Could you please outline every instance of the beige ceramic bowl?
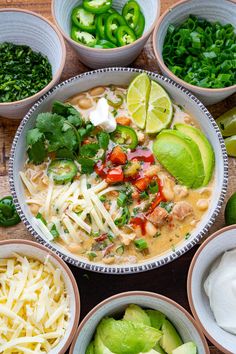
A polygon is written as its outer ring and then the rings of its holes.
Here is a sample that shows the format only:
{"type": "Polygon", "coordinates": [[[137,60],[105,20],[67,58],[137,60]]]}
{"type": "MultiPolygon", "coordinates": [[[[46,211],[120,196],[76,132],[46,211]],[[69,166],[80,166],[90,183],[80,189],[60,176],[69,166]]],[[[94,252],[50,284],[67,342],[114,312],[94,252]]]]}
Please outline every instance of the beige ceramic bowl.
{"type": "Polygon", "coordinates": [[[57,255],[53,253],[45,247],[37,243],[25,240],[8,240],[4,241],[0,241],[0,259],[5,258],[11,257],[13,253],[17,253],[26,256],[38,259],[43,263],[45,259],[48,255],[50,261],[55,267],[61,269],[63,278],[68,293],[70,297],[70,315],[69,324],[64,336],[57,346],[51,350],[48,354],[64,354],[68,348],[71,343],[77,329],[78,324],[80,315],[80,297],[78,288],[74,277],[68,266],[57,255]]]}
{"type": "Polygon", "coordinates": [[[53,79],[49,84],[36,94],[25,99],[18,101],[6,103],[0,103],[0,116],[10,118],[21,119],[26,113],[36,100],[37,100],[58,82],[65,64],[66,50],[63,38],[57,28],[46,19],[39,15],[29,11],[11,8],[10,8],[0,10],[0,43],[5,42],[10,42],[16,44],[23,44],[29,46],[36,52],[40,52],[49,59],[52,69],[53,79]]]}
{"type": "Polygon", "coordinates": [[[130,304],[136,304],[144,308],[149,308],[163,312],[174,325],[180,334],[184,342],[192,341],[196,343],[198,350],[198,354],[210,354],[207,343],[199,327],[190,314],[182,307],[171,299],[155,293],[140,291],[132,291],[130,292],[120,293],[105,300],[99,304],[93,309],[88,314],[81,323],[73,342],[70,350],[70,354],[84,354],[88,345],[92,339],[97,326],[102,319],[107,316],[122,315],[126,307],[130,304]]]}
{"type": "Polygon", "coordinates": [[[227,332],[218,326],[210,307],[209,300],[205,292],[203,285],[215,261],[227,251],[236,248],[236,225],[232,225],[224,228],[211,235],[200,247],[193,258],[189,269],[187,285],[189,302],[191,310],[196,320],[207,337],[222,353],[229,354],[236,354],[236,336],[227,332]]]}
{"type": "Polygon", "coordinates": [[[206,19],[211,22],[215,22],[218,21],[223,24],[231,23],[236,28],[236,4],[234,0],[183,0],[172,6],[160,17],[153,33],[153,46],[157,62],[163,74],[185,87],[201,100],[206,105],[214,104],[221,101],[236,92],[236,84],[227,88],[213,89],[203,88],[189,84],[172,73],[164,63],[162,56],[163,45],[167,30],[170,24],[179,25],[191,14],[206,19]]]}
{"type": "MultiPolygon", "coordinates": [[[[152,32],[160,14],[160,0],[137,0],[145,17],[145,28],[142,37],[137,40],[133,43],[129,45],[112,49],[100,49],[87,47],[71,39],[70,35],[71,27],[71,13],[74,7],[81,4],[83,0],[52,0],[52,13],[54,17],[54,20],[64,37],[77,52],[79,60],[91,68],[99,68],[119,66],[127,66],[135,60],[142,50],[149,37],[152,32]]],[[[127,2],[127,0],[113,0],[113,7],[121,13],[121,9],[127,2]]]]}

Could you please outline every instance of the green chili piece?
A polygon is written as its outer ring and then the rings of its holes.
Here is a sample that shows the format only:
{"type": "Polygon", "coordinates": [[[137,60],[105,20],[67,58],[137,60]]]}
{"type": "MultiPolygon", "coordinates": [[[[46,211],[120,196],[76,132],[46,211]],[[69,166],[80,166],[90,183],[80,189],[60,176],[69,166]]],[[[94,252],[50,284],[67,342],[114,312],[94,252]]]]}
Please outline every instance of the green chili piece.
{"type": "Polygon", "coordinates": [[[60,159],[55,159],[49,164],[47,173],[53,179],[55,183],[60,184],[64,184],[70,182],[76,175],[78,171],[78,169],[76,165],[72,160],[60,159]]]}
{"type": "Polygon", "coordinates": [[[139,5],[136,1],[132,0],[130,1],[128,1],[124,6],[122,12],[122,14],[126,21],[130,28],[135,29],[138,24],[139,19],[141,10],[139,5]]]}
{"type": "Polygon", "coordinates": [[[118,13],[113,13],[106,19],[105,28],[105,34],[108,40],[115,44],[116,46],[118,43],[118,41],[116,35],[117,31],[120,26],[126,25],[126,22],[124,18],[118,13]]]}
{"type": "Polygon", "coordinates": [[[73,24],[83,31],[91,33],[95,33],[96,28],[95,21],[95,15],[87,11],[81,6],[80,6],[73,9],[71,17],[73,24]]]}
{"type": "Polygon", "coordinates": [[[111,8],[112,4],[112,0],[83,0],[83,7],[88,11],[95,14],[101,14],[106,12],[111,8]]]}
{"type": "Polygon", "coordinates": [[[81,44],[85,45],[89,47],[93,47],[96,45],[97,41],[96,37],[92,34],[85,31],[81,31],[78,27],[74,26],[72,26],[71,33],[71,38],[77,42],[78,42],[81,44]]]}
{"type": "Polygon", "coordinates": [[[134,243],[135,245],[138,250],[142,251],[148,248],[148,244],[147,244],[146,240],[145,240],[142,238],[135,240],[134,243]]]}
{"type": "Polygon", "coordinates": [[[116,34],[117,41],[120,46],[123,46],[128,45],[136,41],[137,38],[136,37],[135,33],[129,26],[125,25],[121,26],[117,29],[116,34]]]}
{"type": "Polygon", "coordinates": [[[116,130],[112,133],[111,134],[111,140],[112,140],[117,143],[119,143],[122,139],[122,144],[118,144],[123,146],[126,148],[135,149],[138,144],[138,138],[136,133],[134,129],[130,127],[121,125],[117,125],[117,126],[116,130]]]}

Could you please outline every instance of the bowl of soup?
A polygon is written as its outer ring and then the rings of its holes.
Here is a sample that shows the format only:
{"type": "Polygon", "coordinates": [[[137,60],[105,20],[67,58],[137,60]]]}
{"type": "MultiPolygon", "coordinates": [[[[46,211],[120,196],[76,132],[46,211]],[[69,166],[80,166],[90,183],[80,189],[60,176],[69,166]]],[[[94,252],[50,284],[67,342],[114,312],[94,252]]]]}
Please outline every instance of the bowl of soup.
{"type": "Polygon", "coordinates": [[[83,74],[65,81],[52,90],[33,106],[20,125],[13,143],[10,161],[10,185],[17,211],[28,229],[37,240],[61,255],[63,259],[76,266],[99,272],[120,273],[141,272],[161,266],[175,259],[190,249],[203,237],[214,222],[223,202],[227,184],[227,157],[223,140],[218,127],[208,111],[194,96],[177,84],[168,79],[156,74],[136,69],[110,68],[83,74]]]}

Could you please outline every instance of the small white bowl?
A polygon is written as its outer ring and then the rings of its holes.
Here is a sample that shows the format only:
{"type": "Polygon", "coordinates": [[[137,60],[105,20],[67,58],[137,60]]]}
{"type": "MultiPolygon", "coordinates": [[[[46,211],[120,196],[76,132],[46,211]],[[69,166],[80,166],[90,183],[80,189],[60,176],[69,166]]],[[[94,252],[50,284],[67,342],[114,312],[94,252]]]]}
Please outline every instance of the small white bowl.
{"type": "Polygon", "coordinates": [[[0,9],[0,43],[9,42],[19,45],[26,45],[30,47],[35,51],[41,53],[47,57],[52,67],[52,73],[53,77],[50,83],[40,91],[32,96],[22,100],[13,102],[0,103],[0,116],[17,119],[21,119],[26,113],[35,101],[39,99],[39,98],[56,84],[58,83],[65,64],[66,54],[65,44],[62,36],[56,27],[46,19],[39,15],[30,11],[11,8],[7,8],[5,9],[0,9]]]}
{"type": "Polygon", "coordinates": [[[168,9],[159,19],[153,33],[153,46],[157,62],[163,74],[169,77],[192,92],[206,105],[214,104],[221,101],[236,92],[236,84],[232,86],[224,88],[214,89],[203,88],[189,84],[172,73],[165,64],[162,57],[162,53],[164,41],[169,25],[172,24],[176,25],[180,24],[191,14],[206,19],[211,22],[215,22],[218,21],[223,24],[232,24],[236,29],[236,8],[235,1],[231,0],[182,0],[168,9]]]}
{"type": "MultiPolygon", "coordinates": [[[[91,48],[81,44],[71,39],[70,35],[71,27],[71,13],[74,7],[81,4],[83,0],[52,0],[52,13],[56,24],[65,38],[77,52],[80,60],[82,62],[87,66],[91,68],[100,68],[114,66],[126,66],[135,60],[142,50],[149,37],[152,32],[160,14],[160,0],[137,0],[145,17],[145,27],[143,35],[133,43],[129,45],[112,49],[103,49],[91,48]]],[[[113,0],[113,7],[121,13],[121,9],[128,0],[113,0]]]]}
{"type": "Polygon", "coordinates": [[[209,300],[206,294],[203,286],[212,266],[218,257],[222,256],[224,252],[236,248],[236,225],[232,225],[224,228],[211,235],[200,247],[193,258],[189,269],[187,286],[188,292],[188,298],[191,310],[195,319],[201,327],[202,330],[211,342],[224,353],[228,354],[232,354],[236,353],[236,336],[227,332],[218,326],[210,307],[209,300]]]}
{"type": "Polygon", "coordinates": [[[60,258],[60,257],[53,253],[45,247],[37,243],[31,241],[23,240],[18,240],[10,240],[0,241],[0,259],[5,258],[11,257],[13,253],[18,253],[18,254],[37,259],[42,262],[44,262],[46,257],[50,256],[49,260],[54,266],[62,271],[62,276],[65,283],[66,288],[68,295],[69,293],[70,300],[69,304],[70,308],[70,317],[68,327],[62,339],[57,346],[52,349],[48,354],[64,354],[68,348],[71,343],[74,336],[76,332],[79,320],[80,314],[80,297],[78,288],[74,277],[71,271],[67,265],[60,258]]]}
{"type": "Polygon", "coordinates": [[[171,299],[155,293],[139,291],[120,293],[105,300],[91,310],[81,323],[77,331],[77,333],[73,341],[69,354],[80,354],[84,353],[94,334],[97,326],[102,319],[107,316],[121,315],[129,304],[136,304],[144,308],[158,310],[164,313],[167,317],[174,325],[182,338],[184,342],[194,341],[198,349],[198,354],[210,354],[210,352],[206,341],[199,327],[190,314],[182,307],[171,299]]]}

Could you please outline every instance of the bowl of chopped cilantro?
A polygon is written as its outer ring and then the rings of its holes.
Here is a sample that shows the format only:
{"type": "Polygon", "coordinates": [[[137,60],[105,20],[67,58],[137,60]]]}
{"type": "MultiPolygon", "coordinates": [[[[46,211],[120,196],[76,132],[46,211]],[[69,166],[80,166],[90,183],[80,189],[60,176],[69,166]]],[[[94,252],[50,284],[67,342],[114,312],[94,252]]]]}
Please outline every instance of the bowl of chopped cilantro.
{"type": "Polygon", "coordinates": [[[214,104],[226,98],[236,92],[236,6],[234,1],[230,0],[211,0],[207,1],[203,0],[185,0],[178,3],[167,10],[159,20],[153,34],[153,45],[156,58],[162,73],[168,76],[191,91],[206,105],[214,104]]]}
{"type": "Polygon", "coordinates": [[[64,42],[61,35],[55,26],[41,16],[30,11],[11,9],[0,9],[0,116],[10,118],[21,119],[31,106],[38,99],[59,81],[65,63],[66,51],[64,42]]]}

